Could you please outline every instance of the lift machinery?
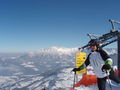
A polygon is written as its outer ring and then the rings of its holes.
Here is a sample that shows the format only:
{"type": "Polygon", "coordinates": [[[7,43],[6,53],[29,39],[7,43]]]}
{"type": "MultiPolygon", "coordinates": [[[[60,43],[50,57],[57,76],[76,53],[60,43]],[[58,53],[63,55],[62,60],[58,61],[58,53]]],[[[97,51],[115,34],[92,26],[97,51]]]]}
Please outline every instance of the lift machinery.
{"type": "MultiPolygon", "coordinates": [[[[117,60],[118,59],[117,65],[118,63],[117,67],[118,65],[118,71],[120,71],[120,31],[118,30],[116,30],[115,25],[116,24],[120,24],[120,22],[118,21],[113,20],[109,19],[110,24],[111,22],[112,28],[109,33],[104,34],[99,36],[99,35],[92,34],[88,34],[88,35],[90,38],[91,40],[93,38],[99,41],[100,42],[100,46],[103,47],[104,47],[112,43],[117,42],[117,46],[118,56],[117,60]]],[[[84,46],[79,48],[79,50],[88,49],[90,47],[89,44],[88,42],[88,44],[84,46]]],[[[120,78],[120,74],[119,72],[119,76],[120,78]]]]}

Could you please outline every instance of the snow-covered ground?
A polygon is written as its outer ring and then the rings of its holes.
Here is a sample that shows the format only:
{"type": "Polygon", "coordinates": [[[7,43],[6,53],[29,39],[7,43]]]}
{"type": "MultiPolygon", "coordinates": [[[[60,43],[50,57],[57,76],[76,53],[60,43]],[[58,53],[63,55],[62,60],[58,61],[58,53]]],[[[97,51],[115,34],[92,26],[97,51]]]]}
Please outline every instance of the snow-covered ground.
{"type": "MultiPolygon", "coordinates": [[[[48,90],[68,90],[72,87],[74,78],[73,79],[74,75],[71,71],[73,67],[74,69],[75,63],[74,65],[75,59],[75,53],[77,50],[77,48],[66,48],[56,47],[53,47],[45,49],[40,49],[40,50],[27,53],[24,54],[13,58],[9,57],[10,58],[0,58],[0,90],[40,90],[45,87],[48,90]]],[[[110,54],[114,61],[114,65],[118,64],[117,63],[116,58],[117,56],[116,49],[106,49],[106,51],[110,54]]],[[[82,86],[75,88],[75,90],[98,90],[97,85],[93,85],[88,87],[82,86]]],[[[115,86],[114,85],[113,90],[117,90],[120,88],[115,86]]],[[[83,75],[79,75],[78,78],[81,79],[83,75]]],[[[107,90],[108,90],[109,86],[107,83],[107,90]]],[[[95,73],[92,73],[88,72],[88,73],[93,74],[95,73]]]]}

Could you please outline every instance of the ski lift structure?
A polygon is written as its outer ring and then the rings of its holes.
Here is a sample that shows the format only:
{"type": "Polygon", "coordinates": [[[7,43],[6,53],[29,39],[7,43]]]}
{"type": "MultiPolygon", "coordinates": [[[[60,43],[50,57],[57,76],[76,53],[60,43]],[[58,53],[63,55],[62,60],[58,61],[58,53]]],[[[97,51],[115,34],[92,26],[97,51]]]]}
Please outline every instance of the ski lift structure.
{"type": "MultiPolygon", "coordinates": [[[[117,64],[118,68],[118,71],[120,71],[120,31],[118,30],[116,30],[115,26],[116,24],[120,24],[120,22],[118,21],[113,20],[109,19],[109,21],[111,24],[112,28],[109,33],[104,34],[102,35],[88,34],[87,35],[91,38],[89,39],[93,39],[93,38],[99,41],[100,42],[100,46],[103,47],[104,47],[111,44],[115,42],[117,42],[117,46],[118,58],[117,56],[118,62],[117,60],[118,66],[117,64]]],[[[89,42],[88,44],[84,46],[79,48],[79,50],[89,49],[88,48],[90,47],[89,42]]],[[[120,73],[118,73],[118,74],[120,78],[120,73]]]]}

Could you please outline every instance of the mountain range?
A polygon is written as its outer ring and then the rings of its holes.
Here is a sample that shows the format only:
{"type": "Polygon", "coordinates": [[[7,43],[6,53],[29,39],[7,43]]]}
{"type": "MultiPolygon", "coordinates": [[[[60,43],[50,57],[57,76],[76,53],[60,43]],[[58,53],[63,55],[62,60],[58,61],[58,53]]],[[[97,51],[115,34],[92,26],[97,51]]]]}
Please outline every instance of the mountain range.
{"type": "MultiPolygon", "coordinates": [[[[6,58],[5,55],[0,57],[0,86],[1,90],[41,90],[41,88],[46,87],[47,89],[48,90],[64,90],[68,89],[72,86],[73,82],[73,73],[70,73],[73,67],[74,69],[75,65],[75,52],[79,50],[76,48],[71,48],[55,47],[51,47],[49,48],[41,49],[36,51],[26,52],[28,53],[21,54],[14,56],[13,55],[6,58]]],[[[114,65],[117,65],[117,49],[115,48],[106,48],[105,51],[110,55],[114,62],[114,65]]],[[[85,50],[84,52],[89,52],[85,50]]]]}

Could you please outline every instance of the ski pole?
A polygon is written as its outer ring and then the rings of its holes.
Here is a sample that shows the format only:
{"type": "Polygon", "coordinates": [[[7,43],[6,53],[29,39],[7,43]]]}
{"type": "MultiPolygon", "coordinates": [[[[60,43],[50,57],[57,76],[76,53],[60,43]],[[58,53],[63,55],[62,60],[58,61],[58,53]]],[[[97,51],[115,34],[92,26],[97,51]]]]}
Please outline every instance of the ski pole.
{"type": "Polygon", "coordinates": [[[74,77],[73,86],[73,90],[74,90],[74,87],[76,79],[76,72],[74,72],[74,77]]]}
{"type": "Polygon", "coordinates": [[[112,87],[110,81],[109,75],[107,69],[106,72],[107,76],[110,89],[111,90],[112,90],[112,87]]]}

